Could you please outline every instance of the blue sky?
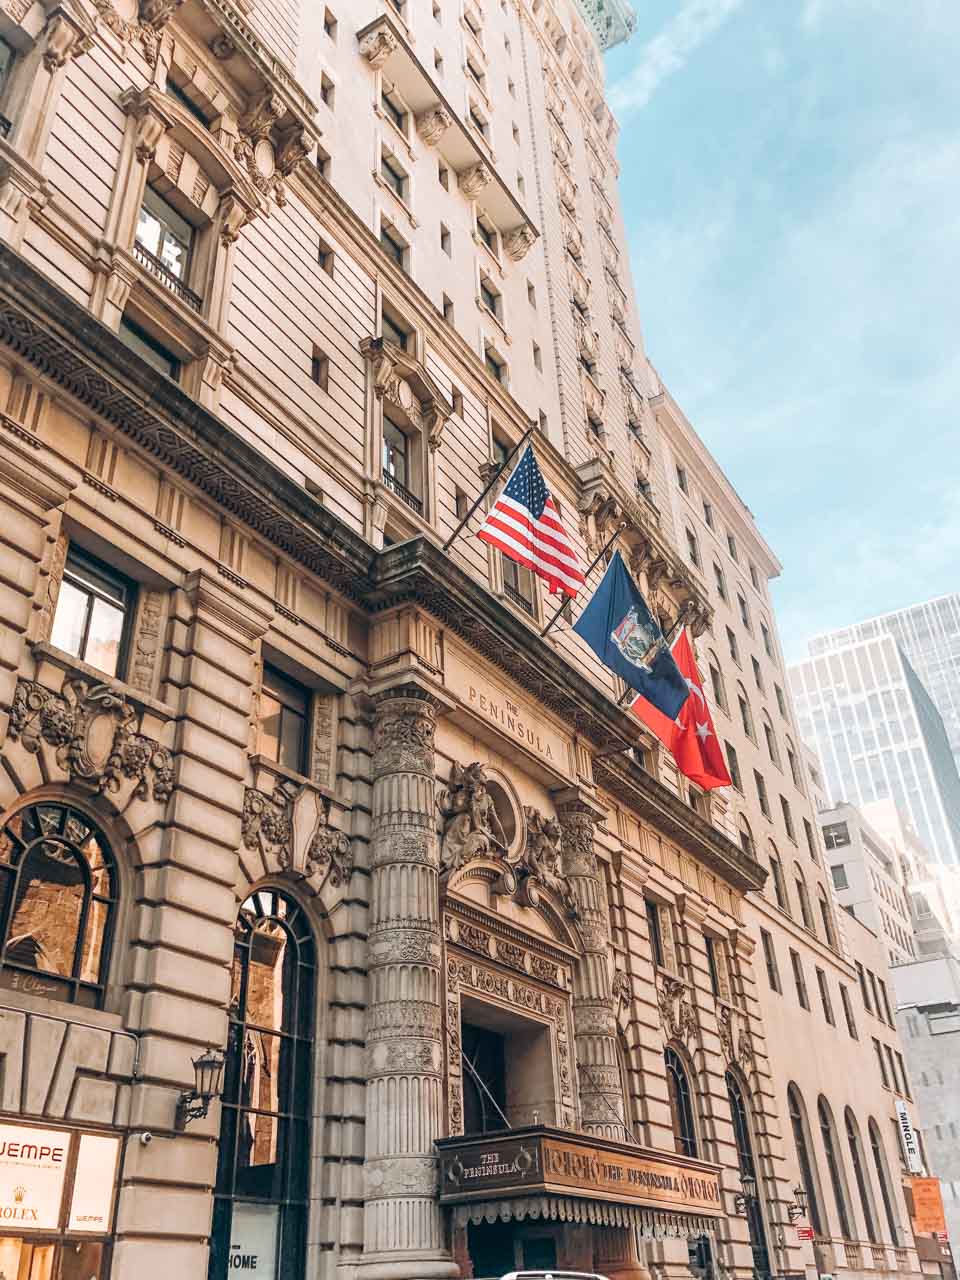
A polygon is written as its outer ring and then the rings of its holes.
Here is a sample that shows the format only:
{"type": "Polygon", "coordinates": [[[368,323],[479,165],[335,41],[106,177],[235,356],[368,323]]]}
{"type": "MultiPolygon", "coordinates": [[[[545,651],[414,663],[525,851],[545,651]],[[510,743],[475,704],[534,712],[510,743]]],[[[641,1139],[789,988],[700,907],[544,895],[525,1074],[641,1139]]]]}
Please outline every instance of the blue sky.
{"type": "Polygon", "coordinates": [[[648,353],[670,389],[732,480],[785,567],[773,591],[787,657],[801,657],[811,634],[960,588],[960,349],[960,6],[956,0],[636,0],[638,28],[632,41],[608,54],[608,85],[620,125],[621,181],[634,275],[648,353]]]}

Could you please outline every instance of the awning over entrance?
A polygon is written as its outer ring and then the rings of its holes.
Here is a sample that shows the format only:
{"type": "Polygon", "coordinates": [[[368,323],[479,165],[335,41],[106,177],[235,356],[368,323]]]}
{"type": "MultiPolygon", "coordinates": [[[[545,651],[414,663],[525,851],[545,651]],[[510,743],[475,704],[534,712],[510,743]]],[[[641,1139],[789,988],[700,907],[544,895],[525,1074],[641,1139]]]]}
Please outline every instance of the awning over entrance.
{"type": "Polygon", "coordinates": [[[656,1239],[681,1238],[706,1234],[715,1226],[715,1218],[684,1213],[667,1213],[635,1206],[561,1196],[534,1196],[488,1200],[453,1206],[453,1220],[456,1227],[484,1222],[537,1220],[588,1223],[602,1226],[636,1228],[643,1237],[656,1239]]]}
{"type": "Polygon", "coordinates": [[[453,1205],[456,1225],[537,1218],[620,1227],[634,1226],[649,1238],[682,1237],[704,1234],[723,1213],[718,1166],[659,1151],[541,1126],[535,1126],[475,1136],[446,1139],[436,1143],[441,1159],[440,1202],[453,1205]]]}

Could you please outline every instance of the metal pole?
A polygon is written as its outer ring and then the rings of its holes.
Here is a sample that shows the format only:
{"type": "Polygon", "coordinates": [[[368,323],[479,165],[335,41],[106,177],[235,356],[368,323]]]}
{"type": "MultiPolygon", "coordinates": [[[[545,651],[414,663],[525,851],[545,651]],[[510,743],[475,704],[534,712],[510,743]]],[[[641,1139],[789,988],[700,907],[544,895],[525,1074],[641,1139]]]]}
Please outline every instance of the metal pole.
{"type": "Polygon", "coordinates": [[[444,544],[441,550],[445,553],[463,530],[482,502],[524,444],[529,438],[535,428],[531,425],[512,451],[496,471],[485,488],[474,502],[455,530],[444,544]]]}
{"type": "MultiPolygon", "coordinates": [[[[587,569],[584,575],[586,585],[586,580],[605,555],[616,539],[626,526],[624,521],[618,527],[587,569]]],[[[545,637],[555,624],[569,600],[564,599],[558,607],[540,634],[540,638],[545,637]]]]}

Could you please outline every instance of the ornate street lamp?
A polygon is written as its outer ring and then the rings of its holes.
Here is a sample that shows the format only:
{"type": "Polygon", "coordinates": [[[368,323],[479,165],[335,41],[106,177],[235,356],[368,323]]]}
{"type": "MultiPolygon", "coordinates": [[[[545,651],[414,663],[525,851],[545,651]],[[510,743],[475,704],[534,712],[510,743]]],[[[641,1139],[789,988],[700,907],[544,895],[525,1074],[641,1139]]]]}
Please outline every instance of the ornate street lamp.
{"type": "Polygon", "coordinates": [[[735,1196],[735,1211],[739,1214],[746,1214],[750,1204],[757,1200],[757,1179],[751,1174],[741,1174],[742,1193],[735,1196]]]}
{"type": "Polygon", "coordinates": [[[208,1114],[211,1101],[220,1096],[226,1055],[210,1047],[193,1061],[195,1076],[195,1086],[193,1090],[182,1092],[178,1099],[175,1120],[175,1129],[182,1132],[188,1123],[194,1120],[205,1118],[208,1114]]]}
{"type": "Polygon", "coordinates": [[[794,1203],[787,1205],[787,1212],[791,1223],[792,1223],[805,1216],[807,1211],[807,1198],[805,1189],[799,1183],[793,1190],[794,1203]]]}

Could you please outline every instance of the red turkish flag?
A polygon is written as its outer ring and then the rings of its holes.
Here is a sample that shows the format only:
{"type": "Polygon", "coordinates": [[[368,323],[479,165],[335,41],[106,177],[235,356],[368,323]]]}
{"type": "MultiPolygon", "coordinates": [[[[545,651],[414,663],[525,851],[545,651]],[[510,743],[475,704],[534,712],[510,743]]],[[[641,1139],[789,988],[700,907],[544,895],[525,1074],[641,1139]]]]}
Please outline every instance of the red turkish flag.
{"type": "Polygon", "coordinates": [[[631,705],[631,709],[673,754],[680,772],[704,790],[731,785],[731,780],[705,697],[691,644],[683,627],[671,646],[672,655],[691,692],[673,722],[641,695],[631,705]]]}

